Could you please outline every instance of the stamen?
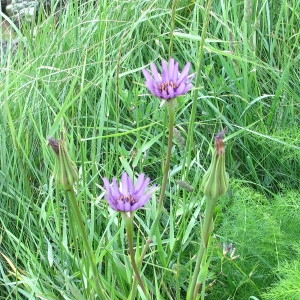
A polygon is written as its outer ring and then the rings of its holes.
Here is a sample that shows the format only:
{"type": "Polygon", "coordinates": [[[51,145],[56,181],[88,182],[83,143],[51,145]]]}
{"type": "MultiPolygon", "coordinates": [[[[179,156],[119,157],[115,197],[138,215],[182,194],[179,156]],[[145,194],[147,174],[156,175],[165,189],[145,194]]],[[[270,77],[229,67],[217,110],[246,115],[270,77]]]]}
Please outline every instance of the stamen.
{"type": "Polygon", "coordinates": [[[163,91],[168,92],[168,88],[169,86],[173,88],[174,89],[178,88],[178,85],[172,81],[168,82],[165,82],[158,85],[160,93],[161,92],[163,91]]]}
{"type": "Polygon", "coordinates": [[[126,196],[122,195],[121,195],[119,199],[119,201],[125,202],[126,203],[130,203],[131,206],[139,201],[137,200],[139,199],[137,199],[131,195],[126,196]]]}

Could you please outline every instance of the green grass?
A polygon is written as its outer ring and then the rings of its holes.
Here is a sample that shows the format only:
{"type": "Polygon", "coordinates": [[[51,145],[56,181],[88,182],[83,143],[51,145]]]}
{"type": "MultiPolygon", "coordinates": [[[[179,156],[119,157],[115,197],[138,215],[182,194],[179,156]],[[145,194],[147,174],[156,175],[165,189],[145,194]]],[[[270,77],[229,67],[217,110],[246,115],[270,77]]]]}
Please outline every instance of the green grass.
{"type": "MultiPolygon", "coordinates": [[[[175,124],[177,131],[172,151],[171,166],[163,212],[155,237],[143,262],[143,277],[154,299],[185,299],[195,260],[194,256],[200,245],[200,225],[203,213],[202,193],[199,189],[203,173],[210,163],[209,148],[215,134],[223,125],[228,127],[226,155],[227,169],[231,179],[231,186],[227,196],[222,199],[216,219],[216,234],[207,290],[207,299],[248,299],[252,296],[261,299],[293,299],[280,297],[285,290],[293,290],[300,269],[295,258],[299,255],[298,210],[300,167],[299,161],[300,141],[299,31],[300,1],[213,1],[202,57],[200,43],[205,13],[202,1],[114,1],[68,5],[59,17],[39,15],[36,27],[26,23],[22,30],[14,29],[14,36],[20,38],[18,51],[1,57],[0,94],[0,299],[95,299],[94,287],[85,257],[85,248],[71,236],[72,218],[68,214],[66,197],[55,185],[53,176],[54,158],[47,144],[47,136],[60,137],[62,130],[67,137],[71,155],[79,169],[80,179],[77,185],[79,205],[105,292],[112,299],[126,299],[130,294],[133,276],[128,255],[124,226],[119,215],[108,209],[101,189],[102,177],[119,177],[124,170],[133,175],[144,171],[159,187],[163,174],[162,163],[165,157],[167,140],[167,115],[159,100],[151,97],[145,87],[141,69],[153,61],[174,57],[182,67],[189,60],[200,84],[178,102],[175,124]],[[240,257],[234,260],[223,257],[219,244],[233,242],[240,257]],[[183,179],[195,188],[190,193],[175,182],[183,179]]],[[[159,190],[150,202],[135,216],[137,256],[145,243],[158,206],[159,190]]]]}

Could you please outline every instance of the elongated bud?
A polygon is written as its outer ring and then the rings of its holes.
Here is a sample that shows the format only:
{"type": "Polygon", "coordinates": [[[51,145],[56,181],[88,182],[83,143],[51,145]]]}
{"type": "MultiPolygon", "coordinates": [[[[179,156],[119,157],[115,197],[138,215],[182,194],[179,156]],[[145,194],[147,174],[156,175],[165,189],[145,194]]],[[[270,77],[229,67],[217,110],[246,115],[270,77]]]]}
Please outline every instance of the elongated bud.
{"type": "Polygon", "coordinates": [[[223,140],[223,136],[226,131],[220,131],[215,137],[215,147],[213,155],[212,161],[208,170],[204,175],[203,180],[201,185],[201,189],[206,197],[209,198],[215,199],[223,195],[227,192],[229,184],[228,174],[226,173],[225,164],[225,149],[223,140]]]}
{"type": "Polygon", "coordinates": [[[68,153],[66,145],[64,140],[56,140],[51,137],[47,139],[49,144],[55,152],[55,178],[57,183],[60,184],[63,190],[68,191],[72,190],[74,184],[78,179],[78,172],[75,163],[71,159],[68,153]]]}

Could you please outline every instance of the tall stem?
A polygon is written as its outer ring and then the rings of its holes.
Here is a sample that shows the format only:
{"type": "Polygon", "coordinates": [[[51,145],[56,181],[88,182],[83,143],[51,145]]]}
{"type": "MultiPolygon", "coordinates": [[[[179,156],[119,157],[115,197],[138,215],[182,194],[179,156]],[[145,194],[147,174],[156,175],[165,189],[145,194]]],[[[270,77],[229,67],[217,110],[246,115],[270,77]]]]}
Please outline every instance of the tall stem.
{"type": "MultiPolygon", "coordinates": [[[[162,213],[163,207],[163,202],[165,195],[168,178],[170,165],[171,155],[173,143],[173,130],[175,118],[175,113],[176,99],[172,99],[168,101],[173,101],[173,103],[166,103],[169,115],[169,123],[168,130],[169,128],[168,139],[168,143],[167,154],[165,163],[160,195],[158,203],[157,213],[150,229],[149,235],[145,245],[138,262],[138,268],[140,268],[143,260],[145,256],[152,241],[152,238],[156,229],[162,213]]],[[[130,299],[134,299],[135,289],[137,283],[134,279],[132,291],[130,299]]]]}
{"type": "MultiPolygon", "coordinates": [[[[84,246],[86,251],[90,266],[92,267],[93,276],[93,280],[95,283],[96,292],[97,292],[100,299],[108,299],[102,290],[102,288],[100,282],[99,274],[96,265],[96,261],[88,240],[88,238],[84,225],[79,208],[77,204],[77,201],[75,193],[73,189],[69,190],[71,191],[66,191],[66,196],[69,201],[71,211],[72,211],[75,216],[76,223],[78,226],[79,231],[81,236],[82,237],[84,246]]],[[[75,234],[75,228],[72,228],[75,234]]]]}
{"type": "Polygon", "coordinates": [[[161,191],[158,204],[158,210],[162,210],[161,209],[163,205],[163,200],[165,196],[166,187],[169,173],[170,164],[172,147],[173,145],[173,131],[175,115],[174,111],[174,107],[171,105],[172,106],[167,105],[168,110],[169,114],[169,127],[168,142],[167,155],[164,168],[163,178],[162,182],[161,191]]]}
{"type": "Polygon", "coordinates": [[[206,253],[209,239],[213,229],[213,215],[216,204],[217,198],[216,199],[212,199],[204,196],[206,204],[205,214],[202,227],[201,233],[201,246],[198,253],[191,284],[190,284],[187,295],[187,300],[191,300],[196,299],[198,289],[196,285],[198,276],[201,270],[201,265],[204,265],[206,262],[206,255],[203,255],[206,253]]]}
{"type": "Polygon", "coordinates": [[[139,283],[144,293],[149,300],[149,296],[144,284],[140,275],[139,269],[136,263],[133,246],[133,215],[127,216],[126,213],[123,213],[122,216],[125,221],[126,226],[127,236],[128,241],[129,251],[131,262],[131,264],[135,274],[135,277],[139,283]]]}
{"type": "Polygon", "coordinates": [[[169,125],[168,142],[167,155],[164,167],[164,171],[163,176],[161,188],[160,195],[158,203],[158,207],[156,216],[154,220],[150,229],[149,237],[143,250],[140,260],[140,262],[142,261],[145,255],[152,240],[151,240],[154,233],[163,210],[163,201],[165,196],[166,188],[169,172],[171,156],[171,154],[173,142],[172,143],[173,137],[173,130],[175,117],[174,108],[175,107],[166,105],[168,109],[169,115],[169,125]]]}
{"type": "Polygon", "coordinates": [[[156,216],[154,220],[150,229],[149,237],[146,243],[141,256],[139,263],[140,264],[144,257],[152,240],[152,236],[153,236],[159,220],[163,209],[163,202],[165,195],[170,166],[171,154],[173,142],[172,143],[173,137],[173,131],[175,116],[174,109],[174,105],[170,106],[166,105],[168,109],[169,115],[169,125],[168,142],[167,155],[164,167],[164,171],[163,176],[161,188],[160,195],[158,203],[158,207],[156,216]]]}

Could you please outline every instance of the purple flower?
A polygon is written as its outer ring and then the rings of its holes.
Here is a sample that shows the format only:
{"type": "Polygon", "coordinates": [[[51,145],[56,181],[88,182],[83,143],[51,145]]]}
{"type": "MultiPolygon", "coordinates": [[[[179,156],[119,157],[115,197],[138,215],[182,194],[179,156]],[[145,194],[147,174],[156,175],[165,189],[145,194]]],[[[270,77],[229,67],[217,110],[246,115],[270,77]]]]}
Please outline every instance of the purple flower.
{"type": "Polygon", "coordinates": [[[166,100],[177,97],[178,96],[183,95],[193,88],[191,82],[195,75],[196,74],[188,75],[191,64],[188,62],[183,69],[180,74],[178,68],[178,63],[172,57],[169,61],[169,65],[164,59],[162,62],[162,74],[160,75],[154,63],[150,64],[152,75],[145,69],[142,70],[143,74],[146,79],[145,85],[153,95],[166,100]]]}
{"type": "Polygon", "coordinates": [[[145,175],[143,173],[139,175],[135,185],[127,173],[123,173],[119,188],[115,178],[112,179],[112,186],[109,182],[107,178],[103,178],[104,185],[106,190],[105,198],[112,209],[117,211],[128,212],[136,210],[145,205],[149,200],[155,188],[155,186],[150,187],[147,192],[146,190],[148,185],[150,181],[150,177],[145,179],[145,175]]]}

